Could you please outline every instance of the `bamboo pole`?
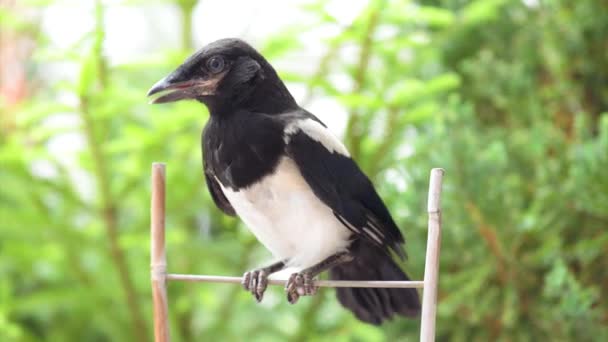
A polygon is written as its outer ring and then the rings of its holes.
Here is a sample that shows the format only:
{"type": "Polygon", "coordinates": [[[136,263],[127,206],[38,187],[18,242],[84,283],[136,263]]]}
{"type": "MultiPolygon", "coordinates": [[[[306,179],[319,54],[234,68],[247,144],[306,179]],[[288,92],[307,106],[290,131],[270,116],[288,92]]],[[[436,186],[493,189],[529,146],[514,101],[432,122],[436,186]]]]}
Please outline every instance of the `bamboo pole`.
{"type": "MultiPolygon", "coordinates": [[[[319,287],[325,287],[336,288],[340,287],[363,288],[423,288],[423,281],[345,281],[323,280],[315,280],[314,284],[319,287]]],[[[240,277],[216,276],[198,275],[178,274],[167,274],[165,279],[170,280],[193,282],[226,283],[241,284],[242,278],[240,277]]],[[[268,285],[279,285],[284,286],[287,281],[283,279],[268,279],[268,285]]]]}
{"type": "Polygon", "coordinates": [[[435,331],[437,300],[437,292],[441,231],[441,217],[440,202],[442,181],[444,170],[439,168],[431,169],[427,209],[428,213],[428,232],[424,279],[423,299],[422,304],[421,325],[420,342],[431,342],[435,340],[435,331]]]}
{"type": "Polygon", "coordinates": [[[166,263],[165,240],[165,164],[161,163],[153,163],[152,168],[151,222],[151,277],[154,311],[154,333],[156,342],[170,342],[168,323],[168,308],[166,288],[166,263]]]}

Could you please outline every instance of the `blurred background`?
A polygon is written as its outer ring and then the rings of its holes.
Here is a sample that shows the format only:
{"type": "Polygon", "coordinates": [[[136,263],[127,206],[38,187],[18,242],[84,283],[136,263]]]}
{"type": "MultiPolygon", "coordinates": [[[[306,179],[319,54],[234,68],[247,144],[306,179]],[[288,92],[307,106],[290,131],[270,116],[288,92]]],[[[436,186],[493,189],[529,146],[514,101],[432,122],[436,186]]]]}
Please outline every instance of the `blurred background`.
{"type": "MultiPolygon", "coordinates": [[[[272,258],[238,220],[224,216],[213,205],[203,181],[199,141],[208,114],[204,107],[192,101],[161,106],[148,106],[145,92],[198,48],[221,37],[242,37],[258,48],[275,66],[301,105],[316,114],[344,139],[354,157],[373,180],[406,236],[409,259],[404,266],[414,279],[422,279],[426,238],[426,200],[429,170],[434,166],[446,168],[443,202],[444,215],[437,331],[439,341],[608,341],[608,303],[601,293],[608,293],[608,2],[601,0],[380,0],[284,1],[210,0],[138,1],[0,0],[0,341],[151,341],[151,295],[149,279],[149,175],[152,161],[168,163],[168,269],[175,273],[237,275],[272,258]]],[[[260,306],[237,285],[169,283],[171,335],[174,341],[417,341],[420,321],[397,319],[379,328],[363,324],[339,306],[331,289],[291,306],[286,303],[282,289],[272,286],[260,306]]]]}

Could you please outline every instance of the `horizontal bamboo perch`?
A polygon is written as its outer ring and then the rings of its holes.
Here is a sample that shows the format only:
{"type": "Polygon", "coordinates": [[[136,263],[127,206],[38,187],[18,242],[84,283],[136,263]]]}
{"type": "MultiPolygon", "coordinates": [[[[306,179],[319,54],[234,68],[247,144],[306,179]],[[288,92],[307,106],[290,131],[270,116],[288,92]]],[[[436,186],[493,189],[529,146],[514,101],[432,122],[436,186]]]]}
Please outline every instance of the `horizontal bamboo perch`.
{"type": "MultiPolygon", "coordinates": [[[[335,288],[340,287],[380,288],[423,288],[424,282],[422,281],[345,281],[323,280],[315,280],[315,285],[319,287],[331,287],[335,288]]],[[[165,279],[170,280],[193,282],[227,283],[241,283],[242,277],[213,276],[201,275],[174,274],[167,274],[165,279]]],[[[285,285],[286,280],[273,279],[269,279],[268,282],[271,285],[285,285]]]]}

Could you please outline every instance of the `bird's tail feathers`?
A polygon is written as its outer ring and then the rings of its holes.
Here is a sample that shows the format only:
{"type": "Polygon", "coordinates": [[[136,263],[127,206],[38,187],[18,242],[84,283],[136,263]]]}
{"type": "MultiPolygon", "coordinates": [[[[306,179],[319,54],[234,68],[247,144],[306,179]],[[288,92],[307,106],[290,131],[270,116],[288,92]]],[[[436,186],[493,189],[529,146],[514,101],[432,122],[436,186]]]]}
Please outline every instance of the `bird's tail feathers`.
{"type": "MultiPolygon", "coordinates": [[[[340,303],[351,311],[359,320],[376,325],[397,315],[409,317],[417,317],[420,312],[420,300],[417,290],[413,288],[337,288],[337,297],[340,303]]],[[[392,259],[389,255],[374,246],[360,244],[350,251],[356,256],[353,261],[336,266],[330,270],[330,278],[334,280],[374,280],[397,281],[409,280],[409,278],[392,259]]]]}

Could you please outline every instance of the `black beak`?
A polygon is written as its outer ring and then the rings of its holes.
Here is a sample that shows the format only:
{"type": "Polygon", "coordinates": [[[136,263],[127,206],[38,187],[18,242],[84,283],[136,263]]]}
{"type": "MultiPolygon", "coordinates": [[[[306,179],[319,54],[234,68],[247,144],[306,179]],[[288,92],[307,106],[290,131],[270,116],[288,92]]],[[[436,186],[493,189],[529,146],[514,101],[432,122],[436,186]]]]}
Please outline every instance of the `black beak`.
{"type": "Polygon", "coordinates": [[[154,84],[147,94],[148,97],[161,93],[166,93],[151,100],[150,103],[155,104],[173,102],[185,99],[192,99],[197,97],[197,90],[202,90],[200,86],[200,82],[190,81],[191,80],[184,81],[180,81],[171,74],[154,84]]]}
{"type": "Polygon", "coordinates": [[[166,93],[151,100],[150,103],[155,104],[173,102],[186,99],[196,99],[205,96],[215,95],[219,82],[227,72],[218,73],[211,78],[190,78],[182,76],[184,74],[179,68],[175,71],[155,84],[154,84],[147,94],[148,97],[160,93],[166,93]]]}
{"type": "Polygon", "coordinates": [[[147,94],[147,98],[162,91],[167,90],[171,87],[171,82],[168,81],[167,78],[163,78],[154,84],[149,90],[147,94]]]}

